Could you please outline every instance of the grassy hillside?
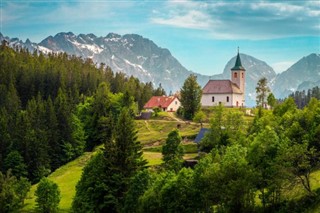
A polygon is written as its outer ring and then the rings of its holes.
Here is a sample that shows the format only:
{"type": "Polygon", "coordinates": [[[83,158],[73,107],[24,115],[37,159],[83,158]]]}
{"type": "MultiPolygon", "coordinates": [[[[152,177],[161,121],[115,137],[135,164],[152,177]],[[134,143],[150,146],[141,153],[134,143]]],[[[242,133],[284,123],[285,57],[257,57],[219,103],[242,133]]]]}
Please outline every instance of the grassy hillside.
{"type": "MultiPolygon", "coordinates": [[[[59,206],[59,212],[69,212],[71,208],[73,198],[75,194],[75,187],[81,176],[82,170],[85,165],[91,157],[96,152],[86,152],[85,154],[71,162],[61,167],[51,174],[48,178],[58,184],[59,188],[61,192],[61,200],[59,206]]],[[[32,187],[25,201],[25,206],[22,212],[33,212],[36,204],[35,199],[34,193],[38,185],[36,184],[32,186],[32,187]]],[[[148,165],[151,166],[158,165],[162,163],[162,154],[159,152],[144,152],[144,158],[148,161],[148,165]]],[[[183,158],[187,159],[193,158],[198,154],[195,153],[191,154],[186,154],[183,158]]]]}
{"type": "MultiPolygon", "coordinates": [[[[59,207],[61,212],[66,212],[70,209],[73,197],[75,193],[75,187],[77,183],[81,176],[82,170],[85,165],[94,153],[95,152],[87,152],[78,158],[61,167],[51,174],[48,178],[58,184],[59,188],[61,192],[61,199],[59,207]]],[[[34,193],[37,187],[37,184],[33,185],[25,201],[26,206],[23,210],[26,212],[31,212],[35,207],[35,198],[34,193]]]]}
{"type": "Polygon", "coordinates": [[[169,132],[178,127],[176,126],[180,124],[180,133],[183,139],[184,138],[189,138],[187,137],[193,138],[196,136],[200,129],[200,125],[198,124],[178,121],[156,120],[139,120],[137,121],[138,133],[138,137],[141,143],[145,145],[158,145],[165,141],[169,132]]]}

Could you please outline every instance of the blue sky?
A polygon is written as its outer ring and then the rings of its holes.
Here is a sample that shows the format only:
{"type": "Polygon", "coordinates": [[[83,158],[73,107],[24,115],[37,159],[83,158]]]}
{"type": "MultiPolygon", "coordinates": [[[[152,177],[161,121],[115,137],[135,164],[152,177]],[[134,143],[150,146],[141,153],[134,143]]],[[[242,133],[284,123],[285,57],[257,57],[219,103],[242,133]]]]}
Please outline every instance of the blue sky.
{"type": "Polygon", "coordinates": [[[152,40],[159,46],[170,50],[173,56],[177,58],[187,69],[200,73],[209,75],[221,73],[229,59],[236,55],[238,45],[242,53],[248,54],[266,62],[274,68],[277,73],[285,70],[299,59],[312,53],[320,53],[320,0],[306,0],[302,1],[296,0],[285,1],[269,0],[213,0],[209,1],[199,0],[195,1],[177,0],[162,1],[158,0],[130,1],[90,0],[74,0],[70,1],[58,0],[0,0],[0,33],[10,37],[17,37],[23,40],[29,39],[34,42],[39,42],[50,35],[54,35],[60,32],[72,32],[76,34],[85,33],[83,34],[93,33],[98,36],[105,36],[112,31],[121,35],[135,33],[152,40]]]}

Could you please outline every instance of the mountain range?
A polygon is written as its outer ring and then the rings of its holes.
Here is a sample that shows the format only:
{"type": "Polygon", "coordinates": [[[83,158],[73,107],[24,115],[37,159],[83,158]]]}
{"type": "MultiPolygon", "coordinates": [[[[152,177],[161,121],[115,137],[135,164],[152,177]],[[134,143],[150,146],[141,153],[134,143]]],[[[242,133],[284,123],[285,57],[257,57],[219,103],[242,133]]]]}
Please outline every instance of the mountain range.
{"type": "MultiPolygon", "coordinates": [[[[30,51],[38,50],[46,54],[52,52],[64,52],[84,58],[90,58],[98,66],[102,63],[108,65],[115,72],[125,72],[128,76],[132,75],[139,78],[142,82],[152,82],[156,87],[160,84],[167,92],[172,91],[172,92],[179,91],[185,79],[191,74],[196,75],[198,82],[201,86],[205,85],[209,79],[230,79],[230,69],[235,63],[236,57],[231,58],[227,63],[222,73],[217,75],[208,76],[193,72],[187,69],[172,55],[168,49],[157,46],[153,41],[136,34],[127,34],[122,36],[114,33],[110,33],[104,37],[98,37],[93,34],[82,34],[76,35],[71,32],[67,33],[59,33],[54,36],[50,36],[46,38],[39,43],[33,43],[28,39],[24,42],[16,38],[5,37],[0,32],[0,41],[7,40],[10,46],[17,46],[26,48],[30,51]]],[[[265,76],[270,83],[269,85],[276,98],[283,98],[294,91],[300,88],[307,89],[315,85],[319,87],[320,79],[320,54],[311,54],[302,58],[287,70],[277,75],[271,66],[264,62],[251,56],[245,54],[241,54],[242,65],[246,68],[246,105],[251,106],[255,105],[255,88],[259,79],[265,76]]]]}

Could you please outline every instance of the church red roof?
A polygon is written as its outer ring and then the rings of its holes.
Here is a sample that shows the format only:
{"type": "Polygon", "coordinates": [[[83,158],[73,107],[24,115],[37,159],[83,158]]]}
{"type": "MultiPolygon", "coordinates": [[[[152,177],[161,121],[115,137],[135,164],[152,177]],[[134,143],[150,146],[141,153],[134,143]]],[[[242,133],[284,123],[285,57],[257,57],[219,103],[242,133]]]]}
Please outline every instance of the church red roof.
{"type": "Polygon", "coordinates": [[[163,108],[167,108],[175,99],[177,97],[173,96],[153,96],[144,106],[144,108],[152,108],[150,109],[157,107],[163,108]]]}
{"type": "Polygon", "coordinates": [[[238,94],[242,94],[242,93],[238,86],[230,80],[209,80],[208,82],[203,89],[203,94],[231,94],[233,93],[238,94]]]}

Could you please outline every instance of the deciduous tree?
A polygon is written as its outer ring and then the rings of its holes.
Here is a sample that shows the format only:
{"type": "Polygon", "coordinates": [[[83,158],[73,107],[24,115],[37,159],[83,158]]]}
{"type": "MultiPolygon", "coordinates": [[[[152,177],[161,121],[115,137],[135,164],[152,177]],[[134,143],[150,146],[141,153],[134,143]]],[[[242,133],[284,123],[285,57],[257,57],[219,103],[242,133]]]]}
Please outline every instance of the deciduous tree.
{"type": "Polygon", "coordinates": [[[264,108],[266,107],[266,100],[270,91],[269,87],[267,85],[267,79],[264,77],[258,81],[256,89],[256,98],[257,106],[264,108]]]}

